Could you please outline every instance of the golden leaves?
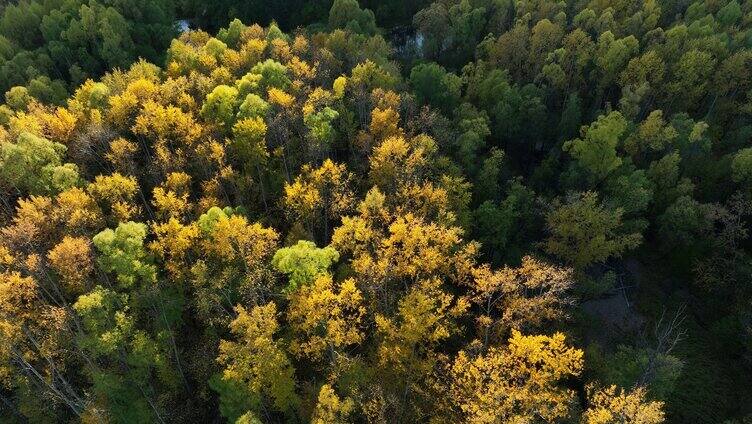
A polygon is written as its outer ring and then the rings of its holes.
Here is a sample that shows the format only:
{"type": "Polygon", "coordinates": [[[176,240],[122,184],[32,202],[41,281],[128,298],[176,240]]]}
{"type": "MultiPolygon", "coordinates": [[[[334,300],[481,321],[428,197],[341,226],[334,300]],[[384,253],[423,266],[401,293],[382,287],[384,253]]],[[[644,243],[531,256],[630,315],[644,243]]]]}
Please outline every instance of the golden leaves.
{"type": "Polygon", "coordinates": [[[147,101],[143,106],[142,110],[137,117],[132,129],[135,134],[150,138],[154,140],[163,140],[178,141],[187,146],[194,146],[200,137],[202,132],[202,128],[195,120],[191,113],[187,113],[176,107],[172,106],[164,106],[152,101],[147,101]]]}
{"type": "Polygon", "coordinates": [[[285,185],[285,196],[283,200],[288,215],[299,221],[309,223],[317,218],[318,213],[323,213],[326,219],[335,219],[350,211],[354,202],[353,193],[350,187],[352,176],[343,164],[337,164],[328,159],[318,168],[314,169],[308,165],[304,165],[300,174],[293,183],[285,185]]]}
{"type": "Polygon", "coordinates": [[[113,165],[118,172],[127,173],[132,169],[135,155],[138,151],[138,146],[137,144],[122,137],[118,137],[110,142],[109,150],[105,155],[105,159],[113,165]]]}
{"type": "Polygon", "coordinates": [[[139,189],[138,183],[134,177],[126,177],[116,172],[108,176],[102,175],[95,177],[95,181],[88,186],[87,190],[93,198],[111,212],[117,221],[125,222],[139,213],[139,207],[133,203],[135,196],[139,189]]]}
{"type": "Polygon", "coordinates": [[[162,185],[154,188],[152,202],[159,216],[179,218],[190,212],[191,206],[189,200],[191,176],[183,172],[174,172],[167,175],[167,179],[162,185]]]}
{"type": "Polygon", "coordinates": [[[230,323],[230,328],[237,341],[221,340],[219,347],[219,355],[216,361],[225,367],[222,373],[222,379],[236,383],[250,395],[263,395],[271,398],[275,409],[286,412],[298,402],[295,392],[294,371],[285,353],[273,337],[279,326],[276,318],[277,312],[275,303],[271,302],[263,306],[256,306],[249,311],[241,306],[236,307],[237,318],[230,323]]]}
{"type": "Polygon", "coordinates": [[[646,400],[646,388],[638,387],[628,392],[615,386],[598,389],[591,384],[587,389],[590,406],[584,414],[582,422],[586,424],[615,424],[619,423],[642,424],[659,424],[664,422],[663,402],[646,400]]]}
{"type": "Polygon", "coordinates": [[[321,108],[330,104],[332,100],[332,94],[331,92],[320,87],[316,87],[311,93],[308,97],[303,106],[302,111],[304,117],[312,114],[321,108]]]}
{"type": "Polygon", "coordinates": [[[59,276],[64,284],[64,287],[68,293],[75,295],[81,294],[86,290],[87,278],[93,269],[91,255],[91,248],[89,240],[85,238],[65,236],[61,242],[48,252],[47,256],[51,266],[59,276]]]}
{"type": "Polygon", "coordinates": [[[292,106],[296,99],[291,95],[279,89],[275,88],[270,88],[268,91],[268,99],[270,103],[275,104],[280,106],[284,109],[288,109],[292,106]]]}
{"type": "Polygon", "coordinates": [[[351,265],[355,271],[363,276],[369,285],[380,286],[388,282],[408,281],[439,276],[451,281],[460,282],[466,278],[477,248],[472,244],[462,245],[462,229],[455,227],[448,227],[425,221],[421,218],[410,213],[396,216],[392,222],[383,222],[380,215],[365,209],[366,214],[359,217],[343,218],[343,225],[335,230],[331,243],[339,250],[352,255],[351,265]]]}
{"type": "Polygon", "coordinates": [[[375,319],[378,333],[381,339],[378,349],[379,364],[403,372],[417,373],[426,372],[432,368],[435,358],[432,352],[436,344],[457,333],[459,328],[455,320],[467,311],[469,304],[464,298],[455,296],[441,289],[441,280],[435,278],[422,280],[415,284],[399,302],[397,316],[393,317],[377,314],[375,319]]]}
{"type": "Polygon", "coordinates": [[[473,278],[471,283],[472,299],[482,311],[478,321],[482,330],[499,336],[509,329],[536,328],[545,322],[563,318],[566,313],[565,308],[572,303],[569,292],[573,284],[571,269],[558,267],[533,258],[525,255],[519,268],[506,267],[493,272],[488,265],[484,265],[473,270],[473,278]]]}
{"type": "Polygon", "coordinates": [[[348,418],[355,408],[355,404],[353,400],[348,397],[341,399],[329,384],[324,384],[319,391],[318,400],[311,422],[313,424],[346,424],[351,422],[348,418]]]}
{"type": "Polygon", "coordinates": [[[557,333],[552,336],[525,336],[514,330],[507,347],[493,347],[484,354],[473,354],[462,350],[448,367],[449,380],[447,398],[455,412],[467,423],[527,422],[540,417],[549,423],[569,416],[571,406],[576,400],[574,391],[559,386],[559,380],[571,376],[578,376],[583,366],[582,351],[566,346],[564,335],[557,333]]]}
{"type": "Polygon", "coordinates": [[[99,229],[104,223],[102,213],[98,206],[92,197],[83,190],[77,187],[74,187],[58,194],[56,198],[56,204],[52,214],[53,218],[64,225],[70,230],[74,232],[82,232],[87,229],[99,229]]]}
{"type": "Polygon", "coordinates": [[[295,334],[290,347],[291,351],[297,355],[308,357],[314,360],[321,360],[325,353],[332,355],[334,351],[359,343],[364,339],[363,322],[366,312],[363,302],[363,297],[352,278],[336,284],[330,275],[321,275],[311,284],[301,285],[290,297],[290,305],[288,311],[288,319],[295,334]]]}
{"type": "Polygon", "coordinates": [[[372,109],[371,122],[369,128],[370,132],[377,141],[387,139],[391,137],[401,138],[403,136],[403,132],[399,125],[400,114],[390,107],[383,109],[377,108],[372,109]]]}
{"type": "Polygon", "coordinates": [[[426,177],[426,173],[430,160],[436,151],[435,142],[429,136],[421,135],[409,139],[399,136],[390,136],[374,149],[370,159],[370,167],[369,176],[372,182],[388,193],[395,193],[399,187],[409,184],[419,184],[426,177]]]}
{"type": "Polygon", "coordinates": [[[52,114],[46,113],[41,116],[45,129],[45,136],[52,141],[61,143],[67,145],[71,140],[75,131],[77,122],[76,116],[67,109],[62,107],[57,107],[52,114]]]}
{"type": "Polygon", "coordinates": [[[194,247],[195,243],[199,236],[198,228],[194,225],[183,225],[174,217],[163,223],[152,223],[152,230],[156,239],[149,244],[149,249],[158,257],[164,260],[166,268],[176,280],[181,280],[188,266],[185,262],[190,251],[194,247]]]}

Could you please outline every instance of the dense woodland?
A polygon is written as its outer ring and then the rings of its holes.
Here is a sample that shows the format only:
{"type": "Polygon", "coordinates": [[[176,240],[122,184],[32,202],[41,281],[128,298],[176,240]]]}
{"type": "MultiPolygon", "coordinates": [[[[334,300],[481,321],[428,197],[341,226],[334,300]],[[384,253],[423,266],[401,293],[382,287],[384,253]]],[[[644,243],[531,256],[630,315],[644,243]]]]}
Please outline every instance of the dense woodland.
{"type": "Polygon", "coordinates": [[[0,423],[634,423],[752,423],[752,73],[752,0],[573,0],[569,1],[513,0],[364,1],[22,0],[0,5],[0,138],[0,423]],[[187,19],[193,29],[179,34],[178,19],[187,19]]]}

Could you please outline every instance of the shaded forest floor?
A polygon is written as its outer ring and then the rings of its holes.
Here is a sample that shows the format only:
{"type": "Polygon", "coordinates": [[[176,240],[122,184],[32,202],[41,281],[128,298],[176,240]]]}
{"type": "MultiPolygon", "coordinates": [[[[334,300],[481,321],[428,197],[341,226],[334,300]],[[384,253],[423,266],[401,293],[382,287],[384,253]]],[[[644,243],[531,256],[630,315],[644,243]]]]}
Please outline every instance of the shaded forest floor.
{"type": "Polygon", "coordinates": [[[681,281],[680,273],[667,269],[662,261],[654,256],[648,258],[644,253],[640,259],[643,271],[634,296],[634,306],[647,320],[647,326],[655,323],[664,312],[668,314],[683,308],[682,329],[684,333],[671,354],[685,362],[674,390],[667,401],[667,422],[678,423],[719,423],[722,417],[743,417],[752,411],[752,372],[742,356],[743,348],[738,342],[741,338],[733,332],[740,331],[729,324],[732,320],[727,317],[713,317],[713,306],[708,304],[707,296],[697,290],[688,290],[689,281],[681,281]]]}

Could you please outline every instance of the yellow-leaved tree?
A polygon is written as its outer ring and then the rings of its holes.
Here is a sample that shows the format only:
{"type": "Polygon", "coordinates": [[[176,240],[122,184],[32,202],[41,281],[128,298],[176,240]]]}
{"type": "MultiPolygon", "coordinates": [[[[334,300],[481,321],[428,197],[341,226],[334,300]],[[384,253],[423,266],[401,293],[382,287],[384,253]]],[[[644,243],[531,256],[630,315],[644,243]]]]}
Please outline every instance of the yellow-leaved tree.
{"type": "Polygon", "coordinates": [[[294,410],[299,401],[295,389],[294,369],[280,343],[273,338],[279,328],[276,305],[272,303],[262,306],[257,306],[249,310],[239,306],[235,308],[237,316],[229,325],[235,340],[221,340],[217,362],[224,367],[218,380],[215,380],[214,388],[220,393],[220,409],[223,415],[233,420],[239,417],[247,410],[258,411],[264,408],[272,408],[283,413],[294,414],[294,410]]]}
{"type": "Polygon", "coordinates": [[[552,336],[525,336],[515,330],[506,346],[492,347],[485,352],[460,351],[451,363],[447,366],[445,379],[439,378],[438,390],[447,390],[443,400],[448,403],[448,412],[463,422],[478,423],[525,423],[538,421],[555,422],[569,417],[576,400],[576,392],[562,385],[563,380],[580,375],[583,365],[583,351],[568,346],[564,335],[558,332],[552,336]]]}
{"type": "Polygon", "coordinates": [[[642,387],[638,387],[630,391],[619,389],[614,385],[600,389],[591,384],[587,389],[589,406],[582,419],[583,424],[615,424],[619,423],[630,424],[659,424],[664,422],[663,402],[657,401],[651,401],[646,398],[646,390],[642,387]]]}
{"type": "Polygon", "coordinates": [[[319,391],[318,400],[311,421],[312,424],[346,424],[351,422],[349,417],[355,408],[355,403],[351,398],[347,397],[343,399],[338,396],[331,385],[325,383],[319,391]]]}
{"type": "Polygon", "coordinates": [[[304,284],[290,295],[290,305],[288,311],[288,319],[294,334],[290,349],[294,354],[316,360],[321,360],[325,355],[331,362],[339,351],[360,343],[365,338],[363,322],[366,310],[363,304],[363,297],[352,278],[339,283],[334,281],[330,275],[319,275],[311,284],[304,284]]]}

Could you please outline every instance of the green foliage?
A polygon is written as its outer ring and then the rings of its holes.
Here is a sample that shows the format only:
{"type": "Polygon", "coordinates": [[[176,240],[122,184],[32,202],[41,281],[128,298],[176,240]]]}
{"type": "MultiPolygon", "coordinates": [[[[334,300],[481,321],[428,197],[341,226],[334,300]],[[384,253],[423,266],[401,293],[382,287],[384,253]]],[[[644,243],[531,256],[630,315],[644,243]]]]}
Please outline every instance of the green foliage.
{"type": "Polygon", "coordinates": [[[247,26],[243,24],[240,20],[236,18],[231,21],[226,28],[221,28],[217,34],[217,39],[221,41],[227,45],[233,48],[237,48],[241,37],[243,32],[247,30],[247,26]]]}
{"type": "Polygon", "coordinates": [[[536,214],[535,193],[518,181],[511,181],[506,197],[497,205],[491,201],[484,202],[473,213],[473,235],[475,239],[481,242],[483,249],[493,262],[516,262],[522,257],[527,247],[525,241],[529,234],[538,231],[538,218],[536,214]]]}
{"type": "Polygon", "coordinates": [[[332,29],[340,28],[347,29],[355,33],[361,34],[372,35],[377,32],[374,13],[368,9],[361,9],[357,0],[334,0],[329,13],[329,28],[332,29]]]}
{"type": "Polygon", "coordinates": [[[82,320],[86,333],[81,336],[81,346],[96,359],[120,362],[120,366],[112,369],[96,369],[92,375],[92,388],[97,395],[107,399],[109,406],[109,411],[115,422],[126,423],[136,420],[153,420],[153,411],[139,388],[149,381],[151,370],[155,368],[165,370],[166,366],[164,354],[157,343],[146,333],[136,328],[136,321],[129,310],[128,295],[122,294],[97,286],[93,291],[78,298],[72,307],[82,320]]]}
{"type": "Polygon", "coordinates": [[[734,181],[742,184],[747,187],[752,186],[752,148],[746,148],[738,151],[734,156],[731,164],[732,176],[734,181]]]}
{"type": "Polygon", "coordinates": [[[557,130],[561,139],[565,140],[569,140],[577,135],[582,121],[581,101],[579,97],[575,92],[574,94],[568,96],[565,108],[563,109],[557,130]]]}
{"type": "Polygon", "coordinates": [[[457,149],[456,156],[457,162],[460,163],[466,171],[474,175],[478,170],[478,166],[481,161],[478,154],[486,147],[486,138],[491,135],[489,118],[485,112],[479,111],[469,103],[462,103],[455,112],[458,120],[458,125],[461,132],[455,143],[457,149]]]}
{"type": "Polygon", "coordinates": [[[583,138],[579,138],[566,142],[563,148],[570,153],[580,166],[588,172],[589,179],[594,183],[600,182],[621,165],[622,160],[617,154],[617,146],[622,135],[627,127],[627,122],[619,112],[613,112],[607,115],[602,115],[583,132],[583,138]]]}
{"type": "Polygon", "coordinates": [[[238,91],[238,97],[246,99],[249,94],[256,94],[260,93],[259,84],[262,78],[260,74],[249,72],[241,78],[236,82],[236,87],[238,91]]]}
{"type": "Polygon", "coordinates": [[[261,118],[265,117],[267,112],[269,109],[269,104],[256,94],[249,93],[240,105],[238,109],[237,117],[240,119],[247,118],[261,118]]]}
{"type": "Polygon", "coordinates": [[[84,344],[95,353],[101,355],[113,354],[126,343],[128,338],[132,332],[134,323],[131,318],[124,313],[127,303],[128,295],[120,295],[113,291],[97,286],[93,291],[80,296],[72,307],[81,317],[86,330],[89,335],[84,344]]]}
{"type": "Polygon", "coordinates": [[[553,209],[546,216],[547,227],[550,235],[543,245],[546,251],[563,259],[578,269],[583,269],[589,265],[601,262],[613,256],[619,256],[626,251],[639,245],[642,239],[641,234],[637,233],[622,233],[622,218],[623,212],[622,208],[611,209],[599,203],[597,193],[587,192],[569,196],[563,204],[555,203],[553,209]]]}
{"type": "Polygon", "coordinates": [[[256,417],[256,415],[251,412],[246,412],[246,413],[239,417],[235,422],[235,424],[259,424],[263,423],[256,417]]]}
{"type": "Polygon", "coordinates": [[[335,134],[335,131],[332,125],[332,122],[339,117],[339,113],[330,107],[325,107],[321,110],[304,116],[304,122],[311,132],[313,139],[320,143],[326,144],[332,141],[335,134]]]}
{"type": "Polygon", "coordinates": [[[18,136],[15,143],[5,142],[0,142],[0,185],[31,194],[41,194],[56,193],[75,186],[79,183],[78,167],[71,163],[61,163],[66,150],[64,145],[24,132],[18,136]]]}
{"type": "Polygon", "coordinates": [[[197,221],[197,226],[203,233],[208,234],[213,233],[217,222],[223,219],[226,219],[234,213],[233,209],[229,207],[223,209],[215,206],[211,208],[205,213],[200,216],[197,221]]]}
{"type": "Polygon", "coordinates": [[[642,212],[646,211],[653,195],[651,183],[644,170],[635,170],[631,172],[628,171],[621,175],[615,176],[609,179],[605,191],[610,199],[615,205],[623,210],[626,216],[639,216],[642,212]]]}
{"type": "Polygon", "coordinates": [[[640,349],[628,346],[620,345],[614,353],[604,355],[596,345],[587,350],[594,367],[593,371],[599,380],[607,384],[614,384],[625,389],[632,387],[636,384],[646,384],[651,395],[658,399],[666,399],[670,397],[682,372],[683,365],[682,361],[672,355],[660,353],[648,348],[640,349]]]}
{"type": "Polygon", "coordinates": [[[272,265],[279,271],[288,275],[289,281],[287,288],[289,292],[295,291],[299,286],[310,283],[318,276],[326,273],[330,266],[339,259],[339,254],[333,247],[317,248],[314,242],[303,240],[299,240],[295,245],[279,249],[274,255],[272,261],[272,265]]]}
{"type": "Polygon", "coordinates": [[[277,39],[285,40],[289,40],[288,36],[281,30],[276,21],[272,20],[272,21],[269,25],[267,32],[266,40],[270,42],[277,39]]]}
{"type": "Polygon", "coordinates": [[[97,77],[113,67],[126,67],[140,57],[159,64],[171,39],[177,35],[174,25],[174,0],[109,0],[102,2],[90,0],[52,1],[32,0],[12,4],[0,11],[0,45],[0,91],[4,92],[13,86],[27,86],[31,96],[43,101],[56,103],[63,102],[69,81],[74,86],[89,77],[97,77]]]}
{"type": "Polygon", "coordinates": [[[708,218],[708,211],[704,206],[690,196],[681,196],[665,210],[664,214],[659,217],[659,232],[666,242],[666,246],[690,246],[703,241],[705,236],[710,229],[711,224],[708,218]]]}
{"type": "Polygon", "coordinates": [[[729,2],[717,12],[716,17],[717,19],[722,25],[727,27],[736,24],[743,15],[743,13],[739,4],[736,0],[732,0],[734,1],[729,2]]]}
{"type": "Polygon", "coordinates": [[[132,222],[119,223],[115,230],[106,229],[93,237],[93,243],[101,254],[98,260],[100,266],[107,272],[116,273],[118,283],[124,288],[128,288],[139,282],[143,284],[152,284],[156,282],[156,269],[144,247],[144,242],[147,232],[146,224],[132,222]]]}
{"type": "Polygon", "coordinates": [[[13,87],[5,93],[5,100],[7,105],[14,110],[21,111],[26,111],[28,106],[32,99],[27,88],[21,86],[13,87]]]}
{"type": "Polygon", "coordinates": [[[222,378],[220,375],[215,375],[209,381],[210,388],[219,394],[219,412],[231,422],[240,422],[246,411],[252,410],[254,411],[258,410],[261,400],[257,393],[249,392],[246,388],[240,381],[222,378]]]}
{"type": "Polygon", "coordinates": [[[266,61],[256,64],[251,70],[252,74],[260,75],[261,77],[258,83],[259,89],[262,93],[266,93],[270,87],[284,90],[292,83],[287,75],[287,68],[279,62],[268,58],[266,61]]]}
{"type": "Polygon", "coordinates": [[[447,73],[445,69],[436,63],[419,64],[410,71],[410,83],[420,103],[427,103],[439,108],[446,113],[450,113],[457,105],[460,99],[462,82],[459,77],[451,73],[447,73]]]}
{"type": "Polygon", "coordinates": [[[133,383],[128,381],[122,377],[111,373],[103,372],[95,372],[92,376],[94,391],[107,399],[109,405],[111,405],[111,413],[113,422],[121,424],[136,422],[147,422],[156,418],[153,414],[148,402],[137,388],[133,387],[133,383]]]}
{"type": "Polygon", "coordinates": [[[413,19],[413,25],[420,33],[424,37],[422,49],[425,56],[449,65],[459,67],[473,57],[475,45],[486,35],[483,31],[488,23],[492,22],[497,23],[501,20],[506,20],[503,16],[505,12],[503,2],[496,2],[499,7],[491,1],[472,2],[464,0],[444,3],[440,2],[434,2],[428,7],[417,12],[413,19]]]}
{"type": "Polygon", "coordinates": [[[510,84],[509,75],[505,70],[489,68],[486,64],[479,62],[474,70],[468,65],[464,70],[465,78],[470,79],[467,89],[467,95],[477,106],[488,114],[492,121],[492,131],[497,139],[513,143],[529,151],[532,143],[538,142],[543,133],[546,108],[542,102],[538,88],[531,84],[521,86],[514,84],[510,84]],[[527,125],[534,121],[536,125],[527,125]]]}
{"type": "Polygon", "coordinates": [[[208,120],[222,125],[226,128],[230,128],[234,122],[238,100],[238,90],[232,87],[224,85],[215,87],[212,92],[208,94],[201,110],[201,115],[208,120]]]}
{"type": "Polygon", "coordinates": [[[42,75],[30,80],[28,84],[28,94],[32,97],[40,102],[50,104],[62,104],[68,95],[66,86],[62,81],[56,80],[51,80],[47,75],[42,75]]]}

